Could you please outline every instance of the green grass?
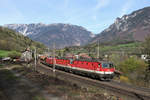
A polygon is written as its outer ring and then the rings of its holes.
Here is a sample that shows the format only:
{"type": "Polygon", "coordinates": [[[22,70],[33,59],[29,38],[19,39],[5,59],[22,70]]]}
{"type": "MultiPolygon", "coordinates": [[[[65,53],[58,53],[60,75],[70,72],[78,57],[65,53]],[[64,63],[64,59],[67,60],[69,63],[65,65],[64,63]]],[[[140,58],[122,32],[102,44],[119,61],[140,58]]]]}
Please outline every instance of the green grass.
{"type": "MultiPolygon", "coordinates": [[[[107,45],[103,44],[100,44],[99,49],[100,54],[101,56],[105,54],[111,54],[115,53],[113,54],[117,53],[120,54],[118,53],[123,54],[121,53],[128,54],[140,54],[141,52],[140,47],[141,49],[142,43],[143,42],[131,42],[129,43],[128,43],[124,44],[126,43],[118,44],[105,44],[107,45]]],[[[74,47],[68,47],[68,49],[66,52],[65,49],[58,50],[57,49],[56,56],[58,53],[59,52],[63,50],[65,52],[62,54],[69,53],[73,54],[77,55],[75,54],[85,53],[90,54],[91,57],[97,57],[97,54],[98,46],[95,42],[94,44],[90,44],[85,46],[78,47],[72,46],[74,47]]]]}
{"type": "Polygon", "coordinates": [[[12,57],[10,58],[16,57],[20,57],[21,55],[21,53],[16,51],[12,51],[0,50],[0,58],[5,57],[12,57]]]}
{"type": "Polygon", "coordinates": [[[11,51],[0,50],[0,57],[7,57],[8,55],[11,51]]]}
{"type": "Polygon", "coordinates": [[[100,46],[100,50],[101,52],[114,51],[130,51],[131,52],[137,49],[140,45],[140,43],[130,43],[128,44],[122,44],[116,45],[104,46],[100,46]]]}

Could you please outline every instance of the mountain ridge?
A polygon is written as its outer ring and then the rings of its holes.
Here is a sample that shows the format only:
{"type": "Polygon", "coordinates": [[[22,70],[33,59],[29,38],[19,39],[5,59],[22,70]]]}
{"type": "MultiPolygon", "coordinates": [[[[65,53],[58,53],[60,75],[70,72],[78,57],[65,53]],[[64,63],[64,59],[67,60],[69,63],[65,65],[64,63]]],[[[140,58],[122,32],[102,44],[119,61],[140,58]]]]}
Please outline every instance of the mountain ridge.
{"type": "Polygon", "coordinates": [[[43,43],[50,47],[52,47],[55,42],[57,48],[63,48],[67,46],[81,46],[90,43],[94,43],[98,41],[102,42],[106,42],[111,43],[116,42],[121,43],[133,41],[144,41],[146,36],[150,35],[150,7],[146,7],[135,11],[127,15],[125,15],[120,18],[119,17],[117,18],[116,19],[113,24],[112,24],[107,28],[101,32],[99,34],[95,35],[91,32],[84,28],[85,27],[75,25],[59,23],[49,24],[38,23],[36,24],[14,24],[4,25],[7,27],[11,29],[13,29],[31,38],[32,39],[43,43]]]}
{"type": "Polygon", "coordinates": [[[38,24],[8,24],[4,26],[7,27],[21,33],[26,36],[27,36],[32,39],[36,41],[42,42],[48,46],[52,47],[53,43],[57,44],[56,45],[56,47],[61,48],[68,46],[79,46],[87,44],[91,39],[93,36],[94,38],[94,34],[86,29],[84,27],[75,25],[59,23],[49,24],[36,23],[38,24]]]}
{"type": "Polygon", "coordinates": [[[119,41],[117,42],[130,41],[144,41],[146,36],[150,35],[150,7],[145,7],[145,8],[134,11],[130,14],[122,16],[121,18],[116,18],[115,22],[112,24],[107,28],[95,36],[91,41],[91,43],[98,42],[96,41],[104,42],[119,41]]]}

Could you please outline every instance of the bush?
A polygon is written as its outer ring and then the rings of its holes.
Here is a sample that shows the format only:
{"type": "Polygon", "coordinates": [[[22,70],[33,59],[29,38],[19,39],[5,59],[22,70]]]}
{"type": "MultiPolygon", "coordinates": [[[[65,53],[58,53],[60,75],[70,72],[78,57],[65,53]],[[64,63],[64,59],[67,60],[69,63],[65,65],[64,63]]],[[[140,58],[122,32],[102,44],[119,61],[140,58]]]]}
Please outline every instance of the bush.
{"type": "Polygon", "coordinates": [[[148,64],[144,61],[139,58],[138,58],[135,56],[128,58],[123,61],[119,64],[120,69],[123,73],[123,76],[120,77],[120,81],[124,82],[129,83],[129,82],[135,85],[142,86],[146,86],[145,84],[149,83],[145,81],[147,80],[145,78],[147,73],[146,71],[148,64]]]}
{"type": "Polygon", "coordinates": [[[138,74],[142,74],[142,72],[144,72],[146,70],[147,64],[142,60],[134,56],[129,58],[128,58],[124,60],[124,61],[120,63],[120,67],[122,68],[120,68],[122,72],[126,73],[127,76],[129,73],[133,73],[137,72],[138,74]]]}

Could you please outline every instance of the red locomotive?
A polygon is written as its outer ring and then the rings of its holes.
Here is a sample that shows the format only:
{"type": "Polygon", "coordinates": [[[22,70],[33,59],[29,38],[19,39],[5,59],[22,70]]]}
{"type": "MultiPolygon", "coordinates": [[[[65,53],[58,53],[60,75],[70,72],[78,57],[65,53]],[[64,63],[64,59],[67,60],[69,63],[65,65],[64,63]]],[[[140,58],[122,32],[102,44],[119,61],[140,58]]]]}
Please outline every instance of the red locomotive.
{"type": "Polygon", "coordinates": [[[48,57],[45,59],[45,63],[49,65],[53,65],[51,64],[55,63],[56,67],[54,68],[62,70],[69,72],[75,73],[76,74],[80,74],[90,77],[97,78],[103,80],[109,80],[113,78],[115,69],[112,63],[101,61],[93,61],[79,60],[75,59],[77,60],[69,59],[62,59],[56,58],[48,57]]]}

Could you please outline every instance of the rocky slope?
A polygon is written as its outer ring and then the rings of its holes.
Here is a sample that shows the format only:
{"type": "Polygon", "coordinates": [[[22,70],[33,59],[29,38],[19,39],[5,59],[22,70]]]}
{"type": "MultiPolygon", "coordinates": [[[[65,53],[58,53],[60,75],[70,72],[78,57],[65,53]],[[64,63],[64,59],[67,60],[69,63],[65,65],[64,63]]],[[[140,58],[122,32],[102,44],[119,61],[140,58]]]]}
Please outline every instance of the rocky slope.
{"type": "Polygon", "coordinates": [[[101,42],[109,42],[113,41],[117,42],[134,41],[142,41],[144,40],[146,36],[150,35],[150,7],[148,7],[135,11],[128,15],[124,15],[123,17],[119,18],[116,19],[115,22],[106,29],[94,37],[91,42],[93,43],[99,40],[101,42]]]}
{"type": "Polygon", "coordinates": [[[80,26],[67,24],[58,23],[56,24],[45,24],[40,23],[36,24],[9,24],[4,26],[7,27],[21,33],[26,36],[30,37],[33,41],[34,40],[41,42],[45,44],[51,48],[52,48],[55,42],[56,48],[62,48],[66,46],[78,46],[87,44],[91,39],[94,35],[89,31],[88,31],[84,28],[80,26]]]}

